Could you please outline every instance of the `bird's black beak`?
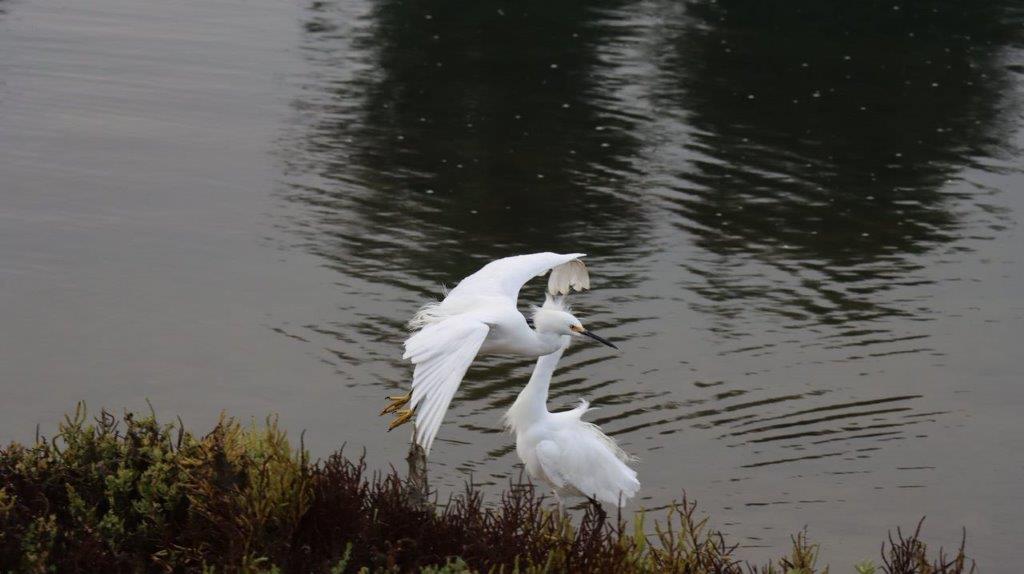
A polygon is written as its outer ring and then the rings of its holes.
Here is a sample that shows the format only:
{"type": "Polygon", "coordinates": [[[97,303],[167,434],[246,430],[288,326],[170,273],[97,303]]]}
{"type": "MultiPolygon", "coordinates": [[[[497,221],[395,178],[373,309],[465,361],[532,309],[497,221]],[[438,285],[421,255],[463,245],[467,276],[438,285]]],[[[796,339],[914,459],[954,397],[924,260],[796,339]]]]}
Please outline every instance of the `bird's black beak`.
{"type": "Polygon", "coordinates": [[[578,332],[582,335],[588,337],[601,343],[614,349],[619,350],[615,345],[603,338],[587,330],[583,330],[578,332]]]}

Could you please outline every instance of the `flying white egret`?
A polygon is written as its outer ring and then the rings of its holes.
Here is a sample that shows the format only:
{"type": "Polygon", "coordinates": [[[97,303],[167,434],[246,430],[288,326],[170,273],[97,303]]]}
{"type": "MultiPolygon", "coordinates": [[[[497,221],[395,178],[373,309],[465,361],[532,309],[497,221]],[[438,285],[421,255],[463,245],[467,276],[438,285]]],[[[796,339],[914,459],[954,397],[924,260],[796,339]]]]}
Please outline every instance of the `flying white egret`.
{"type": "Polygon", "coordinates": [[[389,425],[389,431],[416,416],[414,439],[428,454],[450,402],[470,365],[478,354],[503,354],[533,358],[550,354],[559,348],[564,335],[586,336],[616,349],[611,343],[586,330],[577,318],[565,311],[551,308],[541,310],[534,315],[534,329],[516,306],[519,290],[528,280],[551,270],[547,292],[557,295],[589,289],[590,283],[586,266],[579,260],[584,254],[559,254],[547,252],[510,257],[492,261],[475,273],[465,278],[440,301],[423,306],[409,323],[410,328],[419,330],[406,340],[404,357],[415,365],[411,392],[403,396],[387,397],[392,401],[380,414],[395,413],[398,417],[389,425]]]}
{"type": "MultiPolygon", "coordinates": [[[[547,407],[548,391],[553,372],[570,341],[569,337],[563,335],[560,348],[554,352],[539,358],[529,381],[505,415],[506,425],[516,436],[516,450],[530,477],[551,487],[560,506],[562,496],[583,496],[607,503],[619,505],[636,494],[640,486],[636,472],[625,463],[632,459],[608,436],[596,425],[580,420],[590,405],[582,398],[579,406],[571,410],[555,413],[549,412],[547,407]]],[[[561,302],[549,299],[544,308],[561,308],[561,302]]]]}

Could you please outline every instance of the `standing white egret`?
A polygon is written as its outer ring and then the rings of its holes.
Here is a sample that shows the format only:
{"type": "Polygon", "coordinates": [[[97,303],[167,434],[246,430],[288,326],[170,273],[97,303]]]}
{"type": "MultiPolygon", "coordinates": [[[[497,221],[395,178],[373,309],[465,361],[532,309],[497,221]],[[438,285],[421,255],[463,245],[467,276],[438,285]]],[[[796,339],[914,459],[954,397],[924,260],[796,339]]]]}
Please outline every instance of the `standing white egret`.
{"type": "Polygon", "coordinates": [[[534,328],[530,327],[517,305],[519,289],[530,279],[551,270],[547,291],[555,295],[588,289],[590,285],[587,269],[579,259],[585,254],[559,254],[547,252],[505,258],[493,261],[463,280],[441,301],[424,306],[409,323],[410,328],[419,330],[406,340],[404,358],[412,361],[415,366],[411,392],[403,396],[387,398],[393,401],[380,414],[397,413],[389,428],[394,428],[416,416],[414,439],[428,454],[446,411],[468,368],[478,354],[503,354],[525,357],[540,357],[559,349],[563,335],[587,336],[616,349],[611,343],[586,330],[575,316],[562,310],[544,309],[534,315],[534,328]]]}
{"type": "MultiPolygon", "coordinates": [[[[636,472],[625,463],[631,459],[610,437],[604,434],[597,425],[580,420],[590,405],[581,399],[580,405],[572,410],[554,413],[548,411],[547,404],[549,385],[554,371],[564,351],[570,343],[570,337],[562,337],[561,347],[553,353],[539,358],[529,381],[505,415],[506,425],[516,436],[516,450],[530,477],[551,487],[560,506],[562,496],[585,496],[602,502],[619,505],[636,494],[640,486],[636,472]]],[[[549,299],[544,308],[561,308],[561,302],[549,299]]]]}

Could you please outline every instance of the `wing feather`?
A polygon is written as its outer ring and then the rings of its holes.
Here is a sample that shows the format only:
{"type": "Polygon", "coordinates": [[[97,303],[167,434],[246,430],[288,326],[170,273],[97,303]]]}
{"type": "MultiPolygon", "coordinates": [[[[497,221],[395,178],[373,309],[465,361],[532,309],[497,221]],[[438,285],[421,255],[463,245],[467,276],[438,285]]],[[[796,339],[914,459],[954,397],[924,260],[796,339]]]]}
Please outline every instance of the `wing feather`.
{"type": "Polygon", "coordinates": [[[457,298],[469,295],[493,295],[507,297],[515,301],[522,286],[532,278],[553,270],[548,283],[548,290],[553,294],[566,294],[573,290],[581,291],[590,287],[589,275],[585,265],[580,259],[586,255],[581,253],[563,254],[546,252],[509,257],[492,261],[476,272],[462,280],[448,295],[447,299],[457,298]]]}
{"type": "Polygon", "coordinates": [[[536,453],[537,459],[545,475],[555,488],[561,489],[565,487],[566,483],[566,478],[562,475],[558,462],[561,456],[561,450],[557,444],[551,440],[545,440],[538,443],[536,447],[536,453]]]}
{"type": "Polygon", "coordinates": [[[584,263],[578,259],[574,259],[561,264],[552,269],[548,283],[548,293],[552,295],[568,295],[572,290],[581,291],[590,289],[590,283],[589,274],[584,263]]]}
{"type": "Polygon", "coordinates": [[[404,358],[409,359],[415,364],[412,387],[411,407],[416,412],[415,423],[416,430],[414,439],[428,454],[449,405],[465,374],[477,354],[489,331],[489,326],[479,317],[471,314],[453,317],[428,326],[415,334],[406,341],[404,358]]]}
{"type": "Polygon", "coordinates": [[[604,502],[617,505],[635,495],[640,486],[636,472],[622,461],[615,449],[609,447],[610,438],[606,436],[595,426],[584,423],[563,428],[551,439],[538,443],[537,458],[545,474],[553,483],[562,488],[570,486],[584,496],[592,497],[604,502]]]}

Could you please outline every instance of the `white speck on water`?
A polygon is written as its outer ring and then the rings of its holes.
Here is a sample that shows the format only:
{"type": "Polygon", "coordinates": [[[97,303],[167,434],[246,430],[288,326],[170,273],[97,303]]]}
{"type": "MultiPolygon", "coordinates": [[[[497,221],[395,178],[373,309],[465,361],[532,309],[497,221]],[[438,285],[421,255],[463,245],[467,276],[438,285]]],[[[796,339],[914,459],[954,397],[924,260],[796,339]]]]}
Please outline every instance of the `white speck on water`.
{"type": "Polygon", "coordinates": [[[873,200],[876,198],[872,195],[870,195],[865,198],[868,200],[873,200]]]}
{"type": "Polygon", "coordinates": [[[463,164],[459,163],[456,167],[460,169],[463,168],[463,164]]]}
{"type": "Polygon", "coordinates": [[[570,104],[566,103],[563,103],[561,107],[565,109],[570,108],[570,104]]]}
{"type": "Polygon", "coordinates": [[[801,65],[802,68],[808,68],[809,66],[810,65],[806,62],[802,62],[801,65]]]}
{"type": "Polygon", "coordinates": [[[595,129],[598,131],[602,131],[606,128],[603,126],[597,126],[595,129]]]}
{"type": "Polygon", "coordinates": [[[432,189],[427,189],[426,192],[426,194],[434,194],[434,190],[432,189]]]}
{"type": "Polygon", "coordinates": [[[820,91],[815,91],[810,95],[815,98],[819,98],[821,94],[820,91]]]}
{"type": "Polygon", "coordinates": [[[611,145],[607,143],[602,143],[600,146],[600,147],[605,148],[609,147],[611,145]]]}
{"type": "Polygon", "coordinates": [[[476,214],[479,212],[476,210],[470,210],[470,213],[475,215],[476,214]]]}
{"type": "Polygon", "coordinates": [[[544,175],[542,174],[536,174],[536,177],[539,179],[543,179],[544,177],[544,175]]]}
{"type": "Polygon", "coordinates": [[[395,137],[397,138],[395,139],[399,140],[403,140],[405,139],[403,135],[399,135],[395,137]]]}
{"type": "Polygon", "coordinates": [[[559,67],[558,64],[553,63],[548,66],[552,69],[557,69],[559,67]]]}
{"type": "Polygon", "coordinates": [[[930,85],[933,87],[938,87],[939,85],[939,83],[938,82],[934,82],[930,85]]]}
{"type": "Polygon", "coordinates": [[[747,99],[751,100],[755,99],[755,95],[753,94],[748,94],[747,99]]]}
{"type": "Polygon", "coordinates": [[[497,8],[497,14],[500,16],[505,16],[505,11],[504,13],[503,9],[499,8],[498,10],[497,8]]]}
{"type": "Polygon", "coordinates": [[[868,232],[864,232],[860,234],[862,237],[866,237],[870,235],[868,232]]]}

